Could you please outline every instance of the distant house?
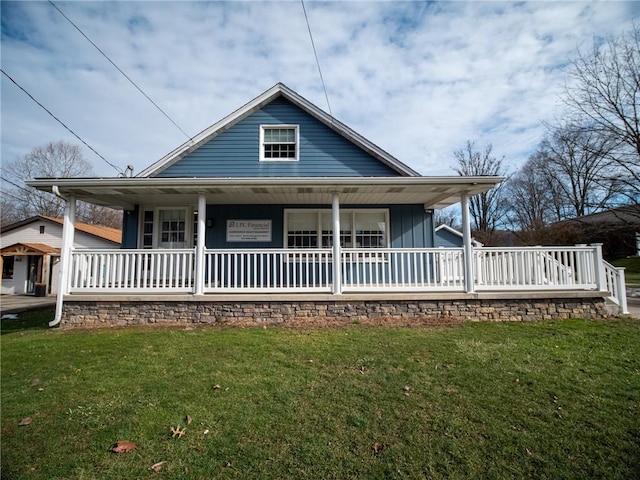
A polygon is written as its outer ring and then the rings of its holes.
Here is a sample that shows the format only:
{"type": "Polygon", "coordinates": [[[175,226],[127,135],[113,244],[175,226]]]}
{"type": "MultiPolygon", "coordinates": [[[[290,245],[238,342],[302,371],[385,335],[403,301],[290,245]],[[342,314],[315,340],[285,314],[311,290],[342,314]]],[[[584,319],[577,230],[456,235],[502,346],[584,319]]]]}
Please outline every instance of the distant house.
{"type": "MultiPolygon", "coordinates": [[[[463,233],[445,224],[442,224],[435,228],[435,247],[463,247],[463,233]]],[[[482,247],[483,244],[473,238],[471,242],[474,247],[482,247]]]]}
{"type": "MultiPolygon", "coordinates": [[[[48,294],[57,292],[57,281],[62,242],[63,219],[44,216],[35,216],[28,219],[3,227],[0,233],[0,245],[2,273],[1,294],[48,294]]],[[[74,248],[109,249],[121,248],[121,231],[117,229],[77,222],[75,226],[76,232],[74,240],[74,248]]]]}
{"type": "Polygon", "coordinates": [[[605,258],[619,258],[629,256],[640,255],[640,205],[630,205],[570,219],[556,223],[552,225],[556,235],[555,243],[561,244],[574,243],[601,243],[605,258]]]}

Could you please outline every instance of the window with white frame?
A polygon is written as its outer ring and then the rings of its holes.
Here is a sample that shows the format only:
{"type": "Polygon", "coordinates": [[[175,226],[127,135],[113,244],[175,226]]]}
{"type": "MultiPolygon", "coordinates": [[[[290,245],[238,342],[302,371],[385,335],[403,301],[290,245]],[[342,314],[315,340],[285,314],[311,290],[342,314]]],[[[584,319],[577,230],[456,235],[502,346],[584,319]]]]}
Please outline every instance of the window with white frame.
{"type": "MultiPolygon", "coordinates": [[[[346,209],[340,211],[340,243],[342,248],[386,248],[388,244],[388,209],[346,209]]],[[[290,248],[331,248],[333,244],[333,230],[332,211],[325,209],[321,210],[301,209],[286,209],[285,214],[285,247],[290,248]]]]}
{"type": "Polygon", "coordinates": [[[299,158],[299,130],[297,125],[260,125],[260,161],[297,161],[299,158]]]}
{"type": "Polygon", "coordinates": [[[145,209],[142,214],[141,231],[141,247],[146,249],[153,248],[188,248],[195,244],[196,220],[195,216],[189,222],[189,216],[191,213],[191,209],[187,207],[179,208],[167,208],[145,209]]]}

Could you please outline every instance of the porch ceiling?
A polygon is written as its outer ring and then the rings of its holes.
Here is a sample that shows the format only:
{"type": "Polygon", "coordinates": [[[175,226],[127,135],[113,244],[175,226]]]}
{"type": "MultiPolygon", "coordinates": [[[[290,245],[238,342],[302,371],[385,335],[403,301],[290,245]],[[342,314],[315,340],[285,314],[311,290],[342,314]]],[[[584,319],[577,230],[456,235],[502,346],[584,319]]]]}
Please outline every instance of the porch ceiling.
{"type": "Polygon", "coordinates": [[[43,191],[52,192],[57,188],[62,196],[75,195],[78,200],[94,204],[123,209],[132,209],[136,204],[171,205],[196,204],[199,195],[204,194],[208,204],[331,204],[332,193],[339,193],[340,204],[421,204],[430,209],[443,208],[459,202],[461,193],[473,195],[487,191],[502,181],[503,177],[468,177],[453,176],[449,177],[268,177],[214,178],[90,178],[38,179],[27,181],[28,185],[43,191]]]}

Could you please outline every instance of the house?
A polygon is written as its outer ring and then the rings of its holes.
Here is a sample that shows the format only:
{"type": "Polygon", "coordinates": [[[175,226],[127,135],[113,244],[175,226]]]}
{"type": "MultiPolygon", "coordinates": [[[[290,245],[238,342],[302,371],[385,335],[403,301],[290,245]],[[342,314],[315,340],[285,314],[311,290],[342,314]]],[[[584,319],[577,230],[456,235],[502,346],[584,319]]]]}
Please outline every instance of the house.
{"type": "MultiPolygon", "coordinates": [[[[63,220],[51,217],[38,215],[3,227],[0,231],[0,246],[2,273],[2,294],[37,294],[41,295],[57,293],[58,288],[57,281],[62,240],[63,220]]],[[[113,228],[77,222],[73,248],[84,249],[116,249],[121,247],[121,231],[113,228]]]]}
{"type": "Polygon", "coordinates": [[[605,258],[615,259],[629,256],[640,255],[640,205],[636,204],[620,207],[569,219],[549,225],[553,234],[549,236],[557,243],[592,243],[597,242],[603,244],[603,254],[605,258]]]}
{"type": "MultiPolygon", "coordinates": [[[[464,243],[464,238],[463,233],[446,224],[440,224],[435,229],[435,247],[462,247],[464,243]]],[[[484,245],[473,238],[471,241],[473,247],[481,247],[484,245]]]]}
{"type": "Polygon", "coordinates": [[[29,186],[60,195],[66,202],[62,255],[61,282],[53,325],[123,324],[170,321],[195,322],[237,321],[276,322],[305,317],[329,317],[343,319],[396,316],[455,316],[485,319],[525,319],[540,315],[566,315],[597,316],[602,313],[609,277],[619,279],[620,273],[606,275],[598,246],[522,250],[474,249],[470,235],[469,198],[492,188],[504,179],[484,176],[423,176],[281,83],[277,84],[131,178],[50,178],[29,180],[29,186]],[[73,249],[75,207],[77,200],[124,210],[122,248],[118,251],[73,249]],[[463,247],[436,248],[432,211],[460,202],[462,206],[463,247]]]}

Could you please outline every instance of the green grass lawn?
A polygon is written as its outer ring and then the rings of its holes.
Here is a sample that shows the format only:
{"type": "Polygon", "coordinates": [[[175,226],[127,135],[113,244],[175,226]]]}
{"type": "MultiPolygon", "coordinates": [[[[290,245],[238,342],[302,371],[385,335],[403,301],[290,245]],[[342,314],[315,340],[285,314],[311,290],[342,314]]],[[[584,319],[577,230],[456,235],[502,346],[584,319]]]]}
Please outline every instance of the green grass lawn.
{"type": "Polygon", "coordinates": [[[640,472],[640,322],[627,319],[611,321],[570,321],[529,323],[470,323],[455,327],[393,328],[353,326],[333,329],[239,328],[201,328],[197,329],[139,328],[80,331],[39,330],[34,321],[17,330],[3,320],[1,388],[2,479],[280,478],[309,479],[346,478],[577,478],[637,479],[640,472]],[[139,448],[123,455],[108,450],[118,440],[131,440],[139,448]],[[171,438],[170,427],[187,427],[183,438],[171,438]],[[23,417],[32,417],[31,425],[17,426],[23,417]],[[149,467],[165,460],[159,474],[149,467]]]}
{"type": "Polygon", "coordinates": [[[640,285],[640,256],[634,256],[613,261],[612,264],[619,267],[625,267],[625,278],[628,285],[640,285]]]}

